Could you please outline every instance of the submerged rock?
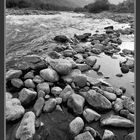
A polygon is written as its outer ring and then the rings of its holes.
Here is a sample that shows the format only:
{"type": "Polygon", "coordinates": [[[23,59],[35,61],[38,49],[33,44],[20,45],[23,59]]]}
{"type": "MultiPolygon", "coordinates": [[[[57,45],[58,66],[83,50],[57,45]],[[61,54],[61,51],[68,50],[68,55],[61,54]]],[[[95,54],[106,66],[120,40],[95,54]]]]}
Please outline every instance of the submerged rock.
{"type": "Polygon", "coordinates": [[[81,96],[77,94],[73,94],[69,96],[67,103],[68,107],[72,108],[75,113],[78,114],[82,114],[85,101],[85,99],[81,96]]]}
{"type": "Polygon", "coordinates": [[[31,139],[29,140],[33,139],[33,137],[35,134],[35,116],[33,112],[29,111],[30,112],[26,112],[25,115],[24,115],[22,120],[16,132],[16,139],[24,140],[28,140],[31,139]]]}
{"type": "Polygon", "coordinates": [[[70,132],[74,135],[78,135],[80,133],[84,126],[84,121],[81,119],[83,118],[77,117],[75,119],[70,122],[69,127],[70,132]]]}
{"type": "Polygon", "coordinates": [[[112,126],[117,127],[130,128],[134,127],[134,123],[131,121],[125,118],[115,115],[112,115],[108,117],[101,120],[101,125],[104,126],[112,126]]]}
{"type": "Polygon", "coordinates": [[[20,100],[16,98],[11,98],[13,99],[6,100],[6,110],[5,111],[6,121],[13,121],[18,119],[22,117],[25,112],[25,110],[21,105],[20,100]]]}

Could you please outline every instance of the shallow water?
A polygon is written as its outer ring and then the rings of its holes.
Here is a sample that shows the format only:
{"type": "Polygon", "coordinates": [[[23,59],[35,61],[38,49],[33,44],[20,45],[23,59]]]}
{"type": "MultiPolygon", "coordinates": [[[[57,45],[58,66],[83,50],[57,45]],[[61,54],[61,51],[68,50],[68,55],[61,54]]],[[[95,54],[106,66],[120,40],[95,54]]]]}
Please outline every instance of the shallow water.
{"type": "MultiPolygon", "coordinates": [[[[71,13],[65,12],[61,12],[61,14],[51,15],[34,15],[36,16],[31,15],[15,16],[14,15],[6,17],[6,37],[7,41],[6,50],[6,61],[11,59],[17,56],[22,56],[32,52],[32,48],[43,49],[49,47],[49,43],[52,42],[53,37],[57,35],[62,34],[72,37],[75,33],[78,34],[82,34],[88,32],[94,34],[96,30],[100,31],[97,33],[104,33],[104,27],[111,25],[113,25],[115,29],[124,29],[130,26],[127,24],[121,24],[113,21],[109,19],[99,19],[85,18],[84,14],[71,13]]],[[[115,76],[116,74],[121,73],[119,62],[124,60],[127,58],[122,57],[118,54],[114,55],[115,57],[111,58],[103,53],[97,57],[97,64],[101,65],[100,71],[104,74],[102,77],[97,75],[95,72],[90,72],[89,75],[94,77],[101,78],[105,76],[109,76],[110,78],[105,80],[116,87],[124,86],[127,90],[125,95],[134,95],[134,89],[133,85],[134,79],[134,73],[132,72],[125,74],[120,78],[115,76]]],[[[45,127],[42,131],[38,130],[37,133],[38,134],[42,133],[42,140],[72,140],[72,139],[68,131],[68,125],[70,121],[75,117],[69,113],[65,107],[64,109],[64,113],[60,112],[54,112],[50,114],[42,114],[39,119],[45,123],[45,127]],[[46,137],[44,136],[48,133],[52,134],[46,137]]],[[[119,47],[122,49],[129,49],[134,50],[134,36],[133,35],[129,36],[122,36],[123,43],[119,47]]],[[[19,123],[12,124],[7,126],[7,140],[14,140],[14,134],[19,123]]],[[[118,135],[119,140],[124,140],[123,135],[126,135],[128,133],[126,129],[116,129],[108,128],[118,135]]],[[[89,125],[98,130],[102,136],[104,128],[99,127],[99,123],[94,123],[89,125]]],[[[37,136],[34,138],[37,139],[37,136]]]]}

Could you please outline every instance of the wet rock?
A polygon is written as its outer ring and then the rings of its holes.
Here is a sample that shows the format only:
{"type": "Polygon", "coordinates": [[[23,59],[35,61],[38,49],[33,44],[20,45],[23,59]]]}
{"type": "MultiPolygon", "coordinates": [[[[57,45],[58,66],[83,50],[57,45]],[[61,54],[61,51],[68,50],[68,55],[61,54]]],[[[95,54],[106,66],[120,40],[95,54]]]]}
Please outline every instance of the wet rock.
{"type": "Polygon", "coordinates": [[[116,101],[115,101],[113,106],[115,111],[118,112],[122,110],[123,108],[123,100],[119,98],[117,98],[116,101]]]}
{"type": "Polygon", "coordinates": [[[127,65],[123,64],[121,67],[122,74],[123,72],[124,74],[129,72],[129,67],[127,65]]]}
{"type": "Polygon", "coordinates": [[[38,75],[37,75],[33,78],[33,82],[34,82],[38,84],[44,82],[44,79],[42,78],[38,75]]]}
{"type": "Polygon", "coordinates": [[[94,108],[98,110],[102,110],[100,111],[111,109],[112,107],[111,103],[106,97],[99,93],[93,90],[89,90],[86,94],[85,98],[88,103],[94,108]]]}
{"type": "Polygon", "coordinates": [[[24,79],[33,79],[34,77],[34,71],[31,71],[29,72],[24,75],[24,79]]]}
{"type": "Polygon", "coordinates": [[[113,132],[109,130],[105,130],[103,136],[103,138],[101,139],[106,140],[114,140],[115,136],[113,132]]]}
{"type": "Polygon", "coordinates": [[[17,94],[19,95],[19,99],[23,105],[27,105],[28,104],[36,98],[37,94],[37,92],[30,90],[26,88],[24,88],[17,94]]]}
{"type": "Polygon", "coordinates": [[[38,93],[38,99],[40,97],[44,98],[45,96],[45,92],[41,90],[39,90],[38,93]]]}
{"type": "Polygon", "coordinates": [[[50,61],[50,64],[55,71],[59,73],[58,74],[62,75],[66,75],[70,73],[72,69],[72,64],[69,60],[63,59],[58,59],[56,60],[55,58],[55,61],[50,61]]]}
{"type": "Polygon", "coordinates": [[[42,83],[41,83],[37,85],[37,91],[43,90],[41,91],[43,91],[47,94],[51,93],[50,92],[50,88],[48,83],[46,82],[42,83]]]}
{"type": "Polygon", "coordinates": [[[129,67],[129,69],[135,68],[134,67],[134,60],[130,59],[127,59],[126,63],[124,64],[129,67]]]}
{"type": "Polygon", "coordinates": [[[50,99],[46,101],[44,106],[43,109],[44,112],[49,113],[53,111],[55,109],[56,105],[56,100],[54,98],[50,98],[50,99]]]}
{"type": "Polygon", "coordinates": [[[100,118],[102,116],[95,111],[91,109],[87,108],[86,108],[83,113],[83,115],[87,122],[98,121],[100,118]]]}
{"type": "Polygon", "coordinates": [[[25,140],[33,139],[33,137],[35,134],[35,116],[33,112],[29,111],[30,112],[25,113],[25,115],[24,115],[22,120],[16,132],[16,139],[25,140]]]}
{"type": "Polygon", "coordinates": [[[32,79],[28,79],[24,81],[24,83],[25,87],[30,88],[35,88],[35,85],[32,79]]]}
{"type": "Polygon", "coordinates": [[[25,110],[21,105],[20,100],[17,99],[17,98],[14,98],[6,100],[6,106],[5,111],[6,121],[13,121],[18,119],[22,117],[25,112],[25,110]]]}
{"type": "Polygon", "coordinates": [[[51,92],[55,97],[60,95],[60,94],[62,91],[63,90],[59,87],[53,87],[51,90],[51,92]]]}
{"type": "Polygon", "coordinates": [[[70,85],[67,85],[63,90],[60,95],[59,98],[60,96],[63,100],[63,102],[66,102],[71,94],[75,93],[74,92],[70,85]]]}
{"type": "Polygon", "coordinates": [[[86,64],[92,67],[93,66],[94,66],[97,61],[97,60],[94,56],[90,56],[86,58],[86,64]]]}
{"type": "Polygon", "coordinates": [[[124,108],[128,110],[132,113],[134,114],[135,110],[135,104],[133,100],[130,98],[128,97],[124,99],[123,102],[124,108]]]}
{"type": "Polygon", "coordinates": [[[19,88],[20,88],[24,85],[22,80],[17,78],[15,78],[11,80],[11,83],[14,87],[19,88]]]}
{"type": "Polygon", "coordinates": [[[78,135],[80,133],[84,126],[84,121],[81,119],[83,118],[77,117],[75,119],[70,122],[69,127],[70,132],[74,135],[78,135]]]}
{"type": "Polygon", "coordinates": [[[73,139],[75,140],[94,140],[94,139],[90,133],[90,132],[87,131],[87,132],[82,133],[78,135],[73,139]]]}
{"type": "Polygon", "coordinates": [[[82,87],[86,86],[87,82],[87,79],[85,75],[81,74],[77,75],[76,74],[73,78],[73,82],[74,82],[76,86],[81,87],[82,87]]]}
{"type": "Polygon", "coordinates": [[[57,35],[59,36],[55,36],[54,40],[61,43],[65,43],[69,42],[69,39],[64,35],[57,35]]]}
{"type": "Polygon", "coordinates": [[[128,135],[124,137],[124,140],[136,140],[134,131],[133,133],[129,133],[128,135]]]}
{"type": "Polygon", "coordinates": [[[82,72],[87,71],[91,68],[91,67],[86,64],[77,64],[78,69],[82,72]]]}
{"type": "Polygon", "coordinates": [[[104,91],[103,94],[107,99],[111,101],[115,101],[117,97],[115,94],[110,92],[104,91]]]}
{"type": "Polygon", "coordinates": [[[57,82],[59,79],[59,77],[56,71],[50,68],[46,68],[48,69],[44,69],[40,71],[40,75],[45,81],[52,82],[57,82]]]}
{"type": "Polygon", "coordinates": [[[36,102],[33,108],[36,116],[39,117],[42,111],[43,105],[44,107],[45,100],[41,97],[39,97],[36,101],[36,102]]]}
{"type": "Polygon", "coordinates": [[[12,69],[6,72],[6,80],[10,80],[15,78],[19,78],[22,74],[22,71],[20,70],[14,70],[12,69]]]}
{"type": "Polygon", "coordinates": [[[131,121],[125,118],[115,115],[112,115],[108,117],[101,120],[101,125],[104,126],[110,126],[117,127],[130,128],[134,127],[134,123],[131,121]]]}
{"type": "Polygon", "coordinates": [[[116,74],[117,77],[123,77],[123,75],[121,74],[116,74]]]}
{"type": "Polygon", "coordinates": [[[77,94],[74,94],[70,95],[67,102],[67,106],[73,109],[73,111],[77,114],[82,114],[85,101],[85,99],[81,96],[77,94]]]}
{"type": "Polygon", "coordinates": [[[97,64],[96,64],[91,68],[95,71],[99,71],[99,70],[101,66],[97,64]]]}

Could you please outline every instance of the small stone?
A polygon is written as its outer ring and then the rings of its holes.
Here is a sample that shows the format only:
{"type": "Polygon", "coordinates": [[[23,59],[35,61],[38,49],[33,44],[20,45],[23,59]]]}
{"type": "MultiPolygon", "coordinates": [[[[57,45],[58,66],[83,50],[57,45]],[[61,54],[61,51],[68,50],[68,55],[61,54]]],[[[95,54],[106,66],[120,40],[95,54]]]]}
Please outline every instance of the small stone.
{"type": "Polygon", "coordinates": [[[68,107],[72,108],[75,113],[78,114],[82,114],[85,101],[85,99],[81,96],[77,94],[73,94],[69,96],[67,103],[68,107]]]}
{"type": "Polygon", "coordinates": [[[33,82],[34,82],[38,84],[44,82],[44,79],[42,78],[38,75],[37,75],[33,78],[33,82]]]}
{"type": "Polygon", "coordinates": [[[56,71],[50,68],[46,68],[48,69],[44,69],[40,71],[40,75],[45,81],[52,82],[57,82],[59,79],[59,77],[56,71]]]}
{"type": "Polygon", "coordinates": [[[126,118],[127,118],[127,117],[129,113],[129,111],[125,109],[121,109],[123,110],[120,110],[120,115],[126,118]]]}
{"type": "Polygon", "coordinates": [[[101,66],[97,64],[96,64],[91,68],[95,71],[99,71],[99,70],[101,66]]]}
{"type": "Polygon", "coordinates": [[[123,75],[121,74],[116,74],[117,77],[123,77],[123,75]]]}
{"type": "Polygon", "coordinates": [[[126,136],[125,136],[124,140],[136,140],[134,131],[133,133],[130,133],[126,136]]]}
{"type": "Polygon", "coordinates": [[[95,131],[92,127],[86,126],[84,130],[85,133],[86,131],[90,132],[93,137],[96,138],[97,134],[96,129],[95,131]]]}
{"type": "Polygon", "coordinates": [[[115,101],[117,97],[114,93],[109,93],[111,92],[104,91],[103,94],[107,99],[111,101],[115,101]]]}
{"type": "Polygon", "coordinates": [[[46,82],[42,83],[41,83],[37,85],[37,91],[43,90],[41,91],[43,91],[47,94],[51,93],[50,92],[50,88],[48,83],[46,82]]]}
{"type": "Polygon", "coordinates": [[[45,102],[43,98],[41,97],[39,97],[36,102],[33,108],[34,108],[34,111],[37,117],[39,117],[42,111],[42,109],[44,105],[45,102]]]}
{"type": "Polygon", "coordinates": [[[25,87],[30,88],[35,88],[35,85],[32,79],[28,79],[24,81],[24,83],[25,87]]]}
{"type": "Polygon", "coordinates": [[[62,91],[63,90],[59,87],[53,87],[51,90],[51,92],[55,97],[60,95],[60,94],[62,91]]]}
{"type": "Polygon", "coordinates": [[[113,132],[109,130],[105,130],[103,136],[103,138],[101,139],[106,140],[112,140],[116,137],[115,136],[113,132]]]}
{"type": "Polygon", "coordinates": [[[50,97],[50,95],[46,95],[45,98],[47,101],[50,97]]]}
{"type": "Polygon", "coordinates": [[[92,68],[88,65],[86,64],[77,64],[78,69],[82,72],[87,71],[92,68]]]}
{"type": "Polygon", "coordinates": [[[50,99],[46,101],[44,106],[43,110],[45,113],[49,113],[53,111],[55,109],[56,105],[56,100],[52,98],[50,98],[50,99]]]}
{"type": "Polygon", "coordinates": [[[118,112],[122,110],[123,108],[123,100],[119,98],[117,98],[116,101],[115,101],[113,106],[115,111],[118,112]]]}
{"type": "Polygon", "coordinates": [[[86,64],[92,67],[93,66],[94,66],[97,61],[97,59],[93,56],[89,56],[88,58],[87,56],[86,63],[86,64]]]}
{"type": "Polygon", "coordinates": [[[29,72],[24,75],[24,79],[33,79],[34,77],[34,71],[31,71],[29,72]]]}
{"type": "Polygon", "coordinates": [[[27,105],[28,104],[36,98],[37,94],[37,92],[30,90],[26,88],[24,88],[17,94],[19,95],[19,99],[23,105],[27,105]]]}
{"type": "Polygon", "coordinates": [[[6,101],[7,101],[11,99],[13,98],[11,97],[13,97],[11,93],[7,92],[5,93],[6,95],[5,94],[6,101]]]}
{"type": "Polygon", "coordinates": [[[98,121],[100,118],[102,116],[95,111],[91,109],[88,108],[84,110],[83,115],[87,122],[98,121]]]}
{"type": "Polygon", "coordinates": [[[115,94],[118,96],[122,96],[123,95],[123,91],[119,88],[115,89],[115,94]]]}
{"type": "Polygon", "coordinates": [[[58,104],[59,106],[62,102],[62,98],[58,97],[56,98],[55,98],[57,106],[58,104]]]}
{"type": "Polygon", "coordinates": [[[94,139],[90,133],[90,132],[87,131],[87,132],[82,133],[78,135],[73,139],[75,140],[94,140],[94,139]]]}
{"type": "Polygon", "coordinates": [[[75,119],[70,122],[69,126],[70,132],[74,135],[78,135],[80,133],[84,126],[84,121],[81,119],[83,118],[77,117],[75,119]]]}
{"type": "Polygon", "coordinates": [[[22,80],[17,78],[15,78],[11,80],[11,83],[14,87],[19,88],[20,88],[24,85],[22,80]]]}
{"type": "Polygon", "coordinates": [[[44,98],[45,96],[45,92],[41,90],[39,90],[38,93],[38,99],[40,97],[44,98]]]}

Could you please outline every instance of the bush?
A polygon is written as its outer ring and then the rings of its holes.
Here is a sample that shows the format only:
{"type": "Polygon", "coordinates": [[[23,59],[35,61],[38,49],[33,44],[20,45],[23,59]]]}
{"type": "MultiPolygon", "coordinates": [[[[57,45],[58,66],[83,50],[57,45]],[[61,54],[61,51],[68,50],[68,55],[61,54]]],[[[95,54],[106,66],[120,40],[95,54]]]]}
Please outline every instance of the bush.
{"type": "Polygon", "coordinates": [[[85,10],[86,8],[89,12],[94,13],[98,13],[104,11],[109,10],[109,4],[108,0],[99,0],[94,3],[90,4],[86,6],[85,5],[85,10]]]}

